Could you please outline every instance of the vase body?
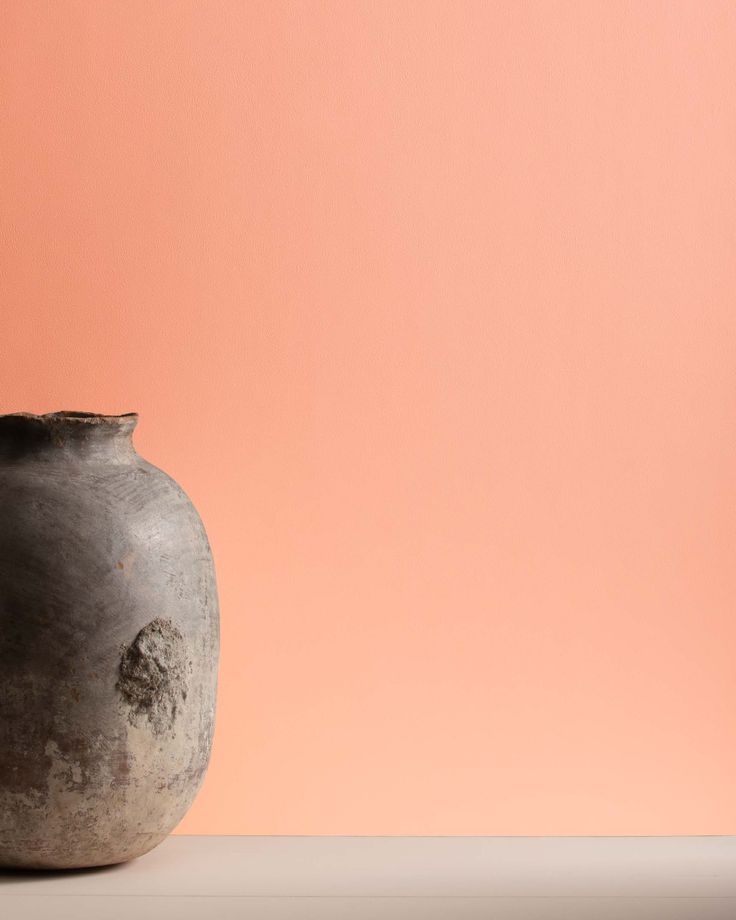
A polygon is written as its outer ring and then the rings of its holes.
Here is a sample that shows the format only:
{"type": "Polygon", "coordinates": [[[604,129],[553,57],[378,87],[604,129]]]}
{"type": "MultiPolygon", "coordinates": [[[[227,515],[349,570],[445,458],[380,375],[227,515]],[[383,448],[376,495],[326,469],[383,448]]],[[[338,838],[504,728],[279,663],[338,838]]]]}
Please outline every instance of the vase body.
{"type": "Polygon", "coordinates": [[[81,413],[56,413],[44,416],[21,414],[0,417],[0,867],[69,868],[119,863],[145,853],[164,839],[189,808],[206,771],[213,731],[219,642],[218,606],[212,555],[200,517],[180,487],[170,477],[138,456],[131,442],[137,416],[103,416],[81,413]]]}

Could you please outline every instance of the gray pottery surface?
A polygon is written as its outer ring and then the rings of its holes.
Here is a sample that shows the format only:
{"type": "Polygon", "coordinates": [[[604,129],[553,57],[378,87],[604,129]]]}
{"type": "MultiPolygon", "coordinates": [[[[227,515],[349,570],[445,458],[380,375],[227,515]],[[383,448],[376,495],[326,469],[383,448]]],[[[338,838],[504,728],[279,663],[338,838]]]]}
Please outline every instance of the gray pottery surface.
{"type": "Polygon", "coordinates": [[[21,414],[0,416],[0,866],[67,869],[121,862],[143,854],[161,842],[187,811],[203,779],[210,753],[214,720],[219,639],[217,591],[211,552],[201,520],[189,499],[171,478],[139,456],[131,443],[137,415],[106,416],[84,413],[56,413],[40,416],[21,414]]]}

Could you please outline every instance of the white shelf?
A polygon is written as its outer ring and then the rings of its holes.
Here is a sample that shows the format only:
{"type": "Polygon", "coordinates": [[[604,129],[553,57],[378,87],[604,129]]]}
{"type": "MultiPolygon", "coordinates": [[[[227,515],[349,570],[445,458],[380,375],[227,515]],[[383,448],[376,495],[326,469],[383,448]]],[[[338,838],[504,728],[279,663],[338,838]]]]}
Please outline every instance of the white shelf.
{"type": "Polygon", "coordinates": [[[194,837],[170,837],[159,849],[131,863],[106,869],[68,873],[0,872],[0,919],[5,920],[119,920],[191,920],[400,920],[467,920],[697,920],[736,920],[736,837],[603,838],[375,837],[194,837]]]}

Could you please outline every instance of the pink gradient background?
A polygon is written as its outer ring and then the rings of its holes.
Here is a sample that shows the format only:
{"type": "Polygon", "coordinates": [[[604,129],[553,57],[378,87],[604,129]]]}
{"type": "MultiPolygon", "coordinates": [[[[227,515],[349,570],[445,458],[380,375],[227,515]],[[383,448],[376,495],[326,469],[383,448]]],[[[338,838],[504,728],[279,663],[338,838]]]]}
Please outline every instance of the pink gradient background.
{"type": "Polygon", "coordinates": [[[736,7],[733,2],[407,2],[3,1],[0,58],[0,232],[0,410],[139,410],[138,450],[178,479],[197,504],[211,536],[221,587],[223,653],[216,746],[208,779],[182,833],[339,834],[690,834],[736,833],[736,7]]]}

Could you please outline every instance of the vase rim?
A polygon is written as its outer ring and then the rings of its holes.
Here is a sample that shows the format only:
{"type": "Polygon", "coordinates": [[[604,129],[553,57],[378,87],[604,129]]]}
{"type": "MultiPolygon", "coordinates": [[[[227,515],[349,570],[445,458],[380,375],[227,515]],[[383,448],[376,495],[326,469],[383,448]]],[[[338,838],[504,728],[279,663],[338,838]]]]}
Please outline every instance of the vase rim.
{"type": "Polygon", "coordinates": [[[41,414],[22,412],[0,415],[0,455],[4,461],[30,456],[48,458],[52,456],[60,458],[69,457],[126,461],[135,456],[135,450],[132,443],[132,435],[138,423],[138,414],[134,412],[117,415],[106,415],[98,413],[66,410],[41,414]]]}
{"type": "Polygon", "coordinates": [[[73,423],[84,425],[96,425],[100,424],[111,425],[123,425],[127,422],[138,421],[138,412],[130,412],[119,414],[107,414],[83,411],[63,410],[59,411],[39,414],[27,412],[20,412],[0,414],[0,420],[7,419],[26,419],[42,423],[52,423],[56,422],[73,423]]]}

